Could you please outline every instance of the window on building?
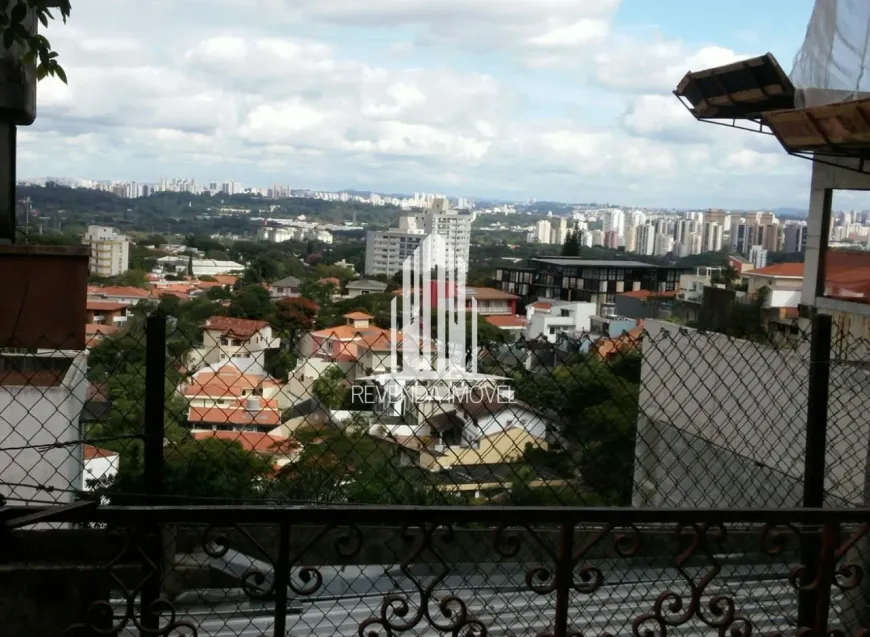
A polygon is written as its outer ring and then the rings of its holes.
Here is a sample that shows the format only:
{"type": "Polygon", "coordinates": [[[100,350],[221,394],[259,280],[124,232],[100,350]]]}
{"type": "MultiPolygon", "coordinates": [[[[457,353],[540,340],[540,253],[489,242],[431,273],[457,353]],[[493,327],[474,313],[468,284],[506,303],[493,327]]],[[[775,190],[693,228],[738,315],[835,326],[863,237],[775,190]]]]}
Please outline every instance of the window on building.
{"type": "Polygon", "coordinates": [[[565,309],[561,310],[561,317],[569,317],[571,313],[570,314],[570,310],[566,310],[565,309]]]}

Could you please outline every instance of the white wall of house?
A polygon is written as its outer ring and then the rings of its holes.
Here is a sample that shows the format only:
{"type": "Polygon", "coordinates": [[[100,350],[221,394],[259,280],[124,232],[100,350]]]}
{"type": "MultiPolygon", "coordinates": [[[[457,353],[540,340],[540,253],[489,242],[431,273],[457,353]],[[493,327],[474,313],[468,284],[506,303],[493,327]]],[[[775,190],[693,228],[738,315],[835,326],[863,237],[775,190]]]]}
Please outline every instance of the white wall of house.
{"type": "MultiPolygon", "coordinates": [[[[709,333],[702,338],[693,330],[655,321],[647,321],[644,341],[638,431],[636,440],[634,505],[639,506],[737,507],[742,506],[801,506],[809,358],[805,344],[799,350],[779,350],[759,344],[709,333]]],[[[870,410],[870,373],[855,367],[836,365],[831,368],[832,403],[829,411],[826,484],[829,503],[853,504],[863,502],[867,465],[868,427],[858,424],[870,410]]]]}
{"type": "Polygon", "coordinates": [[[80,488],[83,490],[93,490],[92,482],[96,480],[114,478],[118,472],[120,459],[118,454],[103,456],[89,459],[84,462],[84,469],[82,473],[82,479],[80,488]]]}
{"type": "Polygon", "coordinates": [[[520,427],[534,437],[546,439],[549,429],[549,421],[529,410],[519,406],[509,406],[497,412],[484,414],[477,417],[477,423],[481,437],[503,432],[512,427],[520,427]]]}
{"type": "Polygon", "coordinates": [[[786,290],[776,289],[771,291],[765,302],[765,307],[778,308],[797,308],[801,301],[801,289],[786,290]]]}
{"type": "MultiPolygon", "coordinates": [[[[81,439],[79,418],[86,398],[87,354],[83,352],[71,357],[71,362],[60,383],[54,386],[14,385],[0,384],[0,448],[7,449],[70,442],[81,439]]],[[[15,504],[27,504],[26,500],[50,500],[60,503],[73,502],[73,494],[65,491],[80,488],[83,463],[81,444],[44,451],[32,448],[0,451],[0,482],[10,485],[3,487],[4,495],[25,501],[15,500],[15,504]],[[30,486],[10,486],[24,484],[53,487],[56,491],[47,491],[30,486]]]]}
{"type": "Polygon", "coordinates": [[[190,364],[193,369],[197,369],[205,365],[211,365],[232,358],[239,358],[252,359],[252,362],[261,367],[265,366],[265,351],[280,347],[280,338],[274,337],[271,326],[266,326],[255,334],[249,339],[240,339],[231,335],[224,335],[218,330],[203,330],[203,346],[192,350],[190,357],[190,364]]]}
{"type": "Polygon", "coordinates": [[[542,312],[530,307],[527,314],[528,324],[526,328],[526,339],[535,339],[542,335],[551,343],[556,343],[560,332],[572,332],[589,331],[591,318],[597,314],[597,307],[595,303],[577,302],[573,303],[553,304],[549,312],[542,312]]]}

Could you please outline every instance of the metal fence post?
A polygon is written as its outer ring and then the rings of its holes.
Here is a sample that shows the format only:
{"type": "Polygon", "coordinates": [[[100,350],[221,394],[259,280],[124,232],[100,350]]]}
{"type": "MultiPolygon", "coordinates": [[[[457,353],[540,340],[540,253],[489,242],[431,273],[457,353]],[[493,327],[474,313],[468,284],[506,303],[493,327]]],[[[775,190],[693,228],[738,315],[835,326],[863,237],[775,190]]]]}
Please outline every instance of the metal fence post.
{"type": "MultiPolygon", "coordinates": [[[[166,355],[166,317],[160,314],[149,316],[146,320],[144,434],[144,483],[148,504],[156,504],[163,491],[164,457],[164,427],[166,355]]],[[[162,583],[164,555],[162,529],[158,524],[146,529],[144,544],[143,568],[147,577],[142,590],[141,603],[142,624],[147,629],[155,630],[159,624],[159,617],[153,611],[153,605],[160,597],[162,583]]]]}
{"type": "Polygon", "coordinates": [[[554,625],[554,637],[568,637],[568,618],[570,594],[573,584],[573,542],[574,526],[573,522],[564,521],[561,527],[560,534],[560,543],[555,575],[556,593],[554,625]]]}
{"type": "MultiPolygon", "coordinates": [[[[803,507],[808,508],[822,508],[824,504],[825,480],[826,441],[831,361],[832,320],[831,315],[816,313],[812,319],[812,327],[808,383],[807,417],[803,493],[803,507]]],[[[801,562],[806,566],[807,578],[815,578],[820,565],[819,558],[822,548],[821,538],[816,531],[802,536],[801,562]]],[[[818,588],[813,590],[801,591],[799,595],[798,627],[810,627],[815,625],[818,595],[828,595],[829,591],[818,588]]]]}

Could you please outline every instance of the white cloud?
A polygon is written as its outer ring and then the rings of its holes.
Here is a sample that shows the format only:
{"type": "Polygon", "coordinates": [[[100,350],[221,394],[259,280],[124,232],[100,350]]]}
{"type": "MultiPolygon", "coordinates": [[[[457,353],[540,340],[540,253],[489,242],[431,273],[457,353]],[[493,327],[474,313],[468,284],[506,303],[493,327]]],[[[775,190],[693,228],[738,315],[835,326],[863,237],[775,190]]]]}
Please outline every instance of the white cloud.
{"type": "Polygon", "coordinates": [[[611,22],[619,1],[581,2],[574,0],[440,0],[316,0],[222,0],[206,4],[191,0],[154,0],[146,6],[126,0],[114,0],[103,12],[85,7],[68,27],[54,27],[50,36],[70,77],[69,87],[50,79],[40,85],[38,125],[22,134],[21,173],[150,179],[184,172],[212,180],[236,176],[255,182],[266,172],[281,174],[301,186],[322,184],[408,190],[454,186],[470,194],[522,193],[526,196],[616,200],[627,190],[635,203],[665,203],[709,196],[697,184],[723,183],[722,197],[756,197],[757,191],[737,184],[754,170],[792,177],[803,174],[783,154],[774,139],[698,124],[668,92],[686,70],[728,62],[738,54],[726,47],[693,48],[664,38],[642,41],[615,33],[611,22]],[[531,91],[495,65],[482,72],[472,71],[478,58],[462,48],[483,46],[515,53],[517,62],[566,70],[580,83],[586,66],[588,83],[561,104],[545,89],[531,91]],[[384,27],[407,27],[455,57],[428,61],[406,30],[398,43],[386,41],[380,58],[359,47],[347,47],[362,24],[368,34],[384,27]],[[597,92],[596,101],[621,106],[605,117],[565,117],[595,102],[582,88],[597,92]],[[274,25],[294,25],[291,35],[277,35],[274,25]]]}

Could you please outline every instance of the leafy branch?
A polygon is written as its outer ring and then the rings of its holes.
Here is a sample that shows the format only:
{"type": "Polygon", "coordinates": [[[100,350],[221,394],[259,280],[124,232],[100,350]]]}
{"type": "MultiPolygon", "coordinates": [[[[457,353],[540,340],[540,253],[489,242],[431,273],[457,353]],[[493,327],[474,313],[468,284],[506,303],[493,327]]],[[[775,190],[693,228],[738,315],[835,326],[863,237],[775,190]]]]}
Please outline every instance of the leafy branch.
{"type": "Polygon", "coordinates": [[[31,11],[44,27],[48,27],[48,21],[55,19],[50,9],[57,9],[64,23],[69,19],[71,8],[71,0],[0,0],[0,38],[6,51],[17,45],[24,50],[22,61],[26,64],[37,63],[37,79],[41,80],[48,76],[58,77],[62,82],[67,83],[67,75],[58,62],[58,53],[52,50],[49,40],[42,35],[31,33],[26,24],[31,11]]]}

